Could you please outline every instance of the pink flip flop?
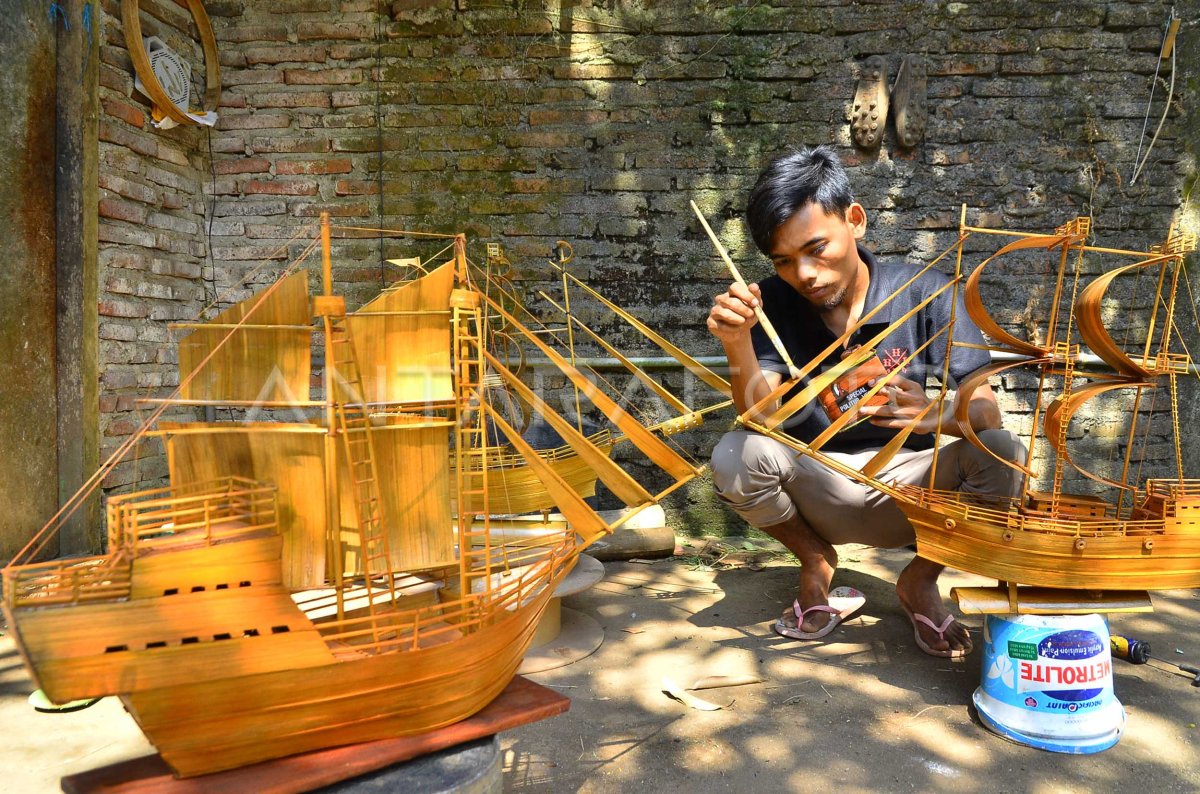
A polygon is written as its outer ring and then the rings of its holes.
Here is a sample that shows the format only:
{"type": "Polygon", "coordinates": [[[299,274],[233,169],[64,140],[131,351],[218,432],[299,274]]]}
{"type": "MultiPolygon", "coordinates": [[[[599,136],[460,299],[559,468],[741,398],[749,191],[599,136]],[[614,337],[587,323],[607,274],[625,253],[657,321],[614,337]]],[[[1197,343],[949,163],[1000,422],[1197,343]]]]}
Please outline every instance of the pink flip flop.
{"type": "Polygon", "coordinates": [[[964,658],[974,649],[968,638],[968,647],[964,649],[955,649],[939,650],[932,647],[921,638],[918,624],[922,623],[937,633],[939,638],[944,640],[946,632],[955,620],[954,615],[948,615],[940,626],[936,624],[925,615],[911,611],[903,603],[901,604],[913,625],[914,637],[917,646],[925,653],[934,657],[956,659],[964,658]]]}
{"type": "Polygon", "coordinates": [[[813,640],[820,639],[828,635],[842,622],[860,609],[865,603],[865,596],[855,588],[842,586],[829,591],[828,605],[820,604],[802,610],[798,600],[793,603],[792,609],[797,618],[797,625],[793,627],[786,625],[780,618],[774,625],[774,630],[782,636],[802,640],[813,640]],[[814,612],[828,612],[833,616],[822,628],[814,632],[804,632],[799,629],[807,615],[814,612]]]}

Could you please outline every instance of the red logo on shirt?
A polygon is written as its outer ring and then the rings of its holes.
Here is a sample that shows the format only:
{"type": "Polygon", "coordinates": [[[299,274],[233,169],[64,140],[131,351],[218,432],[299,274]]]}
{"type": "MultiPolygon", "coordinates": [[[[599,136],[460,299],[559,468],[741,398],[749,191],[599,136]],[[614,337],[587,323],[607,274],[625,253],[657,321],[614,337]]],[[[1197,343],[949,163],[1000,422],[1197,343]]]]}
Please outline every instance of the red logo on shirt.
{"type": "Polygon", "coordinates": [[[911,353],[907,348],[893,348],[883,352],[882,361],[883,366],[890,372],[900,366],[911,353]]]}

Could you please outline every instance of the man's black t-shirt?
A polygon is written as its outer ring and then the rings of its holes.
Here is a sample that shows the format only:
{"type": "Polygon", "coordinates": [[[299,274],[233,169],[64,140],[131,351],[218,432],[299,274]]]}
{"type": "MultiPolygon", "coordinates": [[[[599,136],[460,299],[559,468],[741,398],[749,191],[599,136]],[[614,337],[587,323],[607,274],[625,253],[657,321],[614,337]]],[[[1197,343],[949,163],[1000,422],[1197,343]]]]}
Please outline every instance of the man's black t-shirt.
{"type": "MultiPolygon", "coordinates": [[[[763,308],[796,366],[802,367],[836,341],[835,335],[824,325],[815,308],[776,274],[760,282],[763,308]]],[[[893,369],[949,324],[954,288],[947,289],[877,344],[877,355],[888,369],[893,369]]],[[[848,342],[852,346],[865,343],[950,281],[944,274],[929,269],[856,331],[848,342]]],[[[918,266],[896,263],[880,265],[869,251],[860,245],[857,252],[869,271],[870,279],[863,309],[864,316],[921,271],[918,266]]],[[[898,432],[863,421],[837,434],[824,448],[834,451],[851,451],[883,445],[898,432]]],[[[943,333],[916,356],[903,373],[908,378],[924,385],[928,377],[941,378],[947,344],[943,333]]],[[[831,424],[816,399],[786,422],[783,429],[798,440],[809,442],[831,424]]],[[[952,352],[950,365],[951,387],[991,360],[986,350],[956,347],[952,352]]],[[[753,346],[761,368],[787,376],[787,369],[760,325],[752,329],[753,346]]],[[[960,296],[955,317],[954,341],[984,345],[982,334],[967,314],[960,296]]],[[[927,449],[933,445],[933,434],[911,434],[904,445],[912,449],[927,449]]],[[[840,361],[841,349],[830,354],[818,369],[825,370],[840,361]]],[[[807,378],[787,396],[803,386],[807,378]]]]}

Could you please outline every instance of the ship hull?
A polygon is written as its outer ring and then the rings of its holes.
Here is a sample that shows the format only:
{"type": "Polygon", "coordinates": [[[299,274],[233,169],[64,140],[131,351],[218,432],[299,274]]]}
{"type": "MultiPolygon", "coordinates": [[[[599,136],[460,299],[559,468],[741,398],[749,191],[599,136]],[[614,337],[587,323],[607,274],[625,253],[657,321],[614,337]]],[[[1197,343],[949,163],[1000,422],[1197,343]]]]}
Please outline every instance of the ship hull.
{"type": "MultiPolygon", "coordinates": [[[[116,694],[172,769],[182,777],[201,775],[322,748],[422,733],[466,719],[490,703],[509,683],[528,648],[555,587],[571,569],[582,547],[569,538],[536,563],[497,575],[488,593],[452,598],[450,603],[429,603],[426,596],[407,596],[414,606],[382,618],[393,637],[378,651],[353,617],[350,632],[325,637],[323,631],[345,631],[345,622],[310,619],[279,584],[279,537],[242,539],[231,545],[248,554],[265,543],[274,551],[273,575],[225,588],[197,585],[195,591],[129,598],[130,594],[158,581],[159,564],[148,579],[138,563],[186,558],[191,577],[224,568],[214,563],[227,547],[218,545],[138,558],[131,577],[114,577],[111,558],[97,558],[96,597],[76,587],[53,604],[55,595],[42,568],[9,572],[8,591],[26,593],[22,606],[5,605],[9,624],[35,681],[54,702],[116,694]],[[120,593],[111,592],[113,577],[121,583],[120,593]]],[[[64,562],[55,582],[79,580],[79,572],[64,562]]]]}
{"type": "Polygon", "coordinates": [[[1200,587],[1200,526],[1178,519],[1110,523],[1125,526],[1126,531],[1088,536],[1038,530],[1039,519],[1015,512],[976,516],[968,506],[952,502],[919,502],[896,498],[896,502],[914,527],[920,556],[952,568],[1008,582],[1045,587],[1102,590],[1150,590],[1200,587]]]}
{"type": "Polygon", "coordinates": [[[468,718],[492,701],[510,681],[530,643],[552,591],[552,583],[534,599],[470,635],[434,647],[349,660],[321,667],[284,671],[166,687],[123,695],[126,707],[165,760],[181,777],[196,776],[317,749],[430,731],[468,718]]]}

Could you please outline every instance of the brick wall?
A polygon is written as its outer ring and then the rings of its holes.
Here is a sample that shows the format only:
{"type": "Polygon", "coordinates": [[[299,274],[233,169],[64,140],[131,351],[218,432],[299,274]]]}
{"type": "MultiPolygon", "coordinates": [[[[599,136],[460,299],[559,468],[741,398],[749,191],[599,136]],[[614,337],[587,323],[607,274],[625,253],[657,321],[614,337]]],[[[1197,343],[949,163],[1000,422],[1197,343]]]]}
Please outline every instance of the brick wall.
{"type": "MultiPolygon", "coordinates": [[[[573,242],[576,272],[697,356],[721,352],[701,326],[712,297],[727,278],[687,206],[695,198],[752,279],[768,274],[740,219],[747,189],[766,161],[793,144],[828,142],[837,144],[871,220],[869,244],[883,256],[926,261],[953,241],[963,202],[973,222],[1042,231],[1090,213],[1101,244],[1141,247],[1163,237],[1193,166],[1194,137],[1181,114],[1196,80],[1183,61],[1177,67],[1177,108],[1166,120],[1149,164],[1135,185],[1129,184],[1169,3],[1018,2],[998,6],[958,3],[531,2],[506,4],[453,0],[399,0],[387,8],[369,0],[211,0],[206,5],[220,45],[224,88],[210,181],[206,135],[195,130],[151,131],[131,83],[114,2],[109,2],[103,69],[102,234],[105,433],[127,416],[121,398],[139,386],[168,385],[161,321],[198,309],[204,297],[205,193],[212,192],[212,289],[227,290],[325,208],[344,224],[468,232],[476,262],[486,242],[502,242],[529,292],[550,285],[545,259],[558,238],[573,242]],[[928,64],[929,129],[923,144],[905,151],[890,130],[877,154],[852,148],[847,115],[863,59],[882,54],[893,77],[901,55],[921,53],[928,64]]],[[[380,270],[380,258],[430,248],[359,233],[335,246],[336,278],[354,302],[396,273],[380,270]]],[[[1018,329],[1046,315],[1029,297],[1045,281],[1043,262],[1006,270],[985,296],[1018,329]]],[[[690,530],[737,528],[700,483],[675,499],[673,515],[690,530]]],[[[1028,420],[1031,393],[1013,376],[1002,397],[1015,428],[1028,420]]],[[[1113,448],[1107,421],[1095,416],[1073,427],[1105,441],[1093,454],[1113,448]]],[[[719,426],[680,442],[703,458],[719,426]]],[[[160,0],[165,25],[181,31],[187,14],[160,0]]],[[[1152,428],[1151,452],[1164,453],[1161,418],[1152,428]]],[[[616,324],[596,319],[614,338],[634,342],[616,324]]],[[[1159,84],[1150,128],[1157,124],[1166,85],[1159,84]]],[[[625,352],[658,355],[645,345],[625,352]]]]}
{"type": "MultiPolygon", "coordinates": [[[[165,396],[178,382],[175,353],[168,323],[193,320],[206,303],[205,266],[206,197],[202,188],[210,176],[206,132],[195,126],[155,129],[148,100],[134,89],[134,73],[122,29],[119,0],[102,2],[99,77],[100,88],[98,237],[100,406],[101,460],[106,459],[137,427],[154,406],[136,402],[140,398],[165,396]]],[[[143,36],[155,36],[193,63],[193,97],[199,96],[203,85],[203,55],[187,9],[169,0],[143,0],[141,18],[143,36]]],[[[105,490],[126,489],[158,482],[167,472],[160,441],[148,439],[104,481],[105,490]]],[[[195,418],[191,411],[173,411],[173,417],[195,418]]]]}

